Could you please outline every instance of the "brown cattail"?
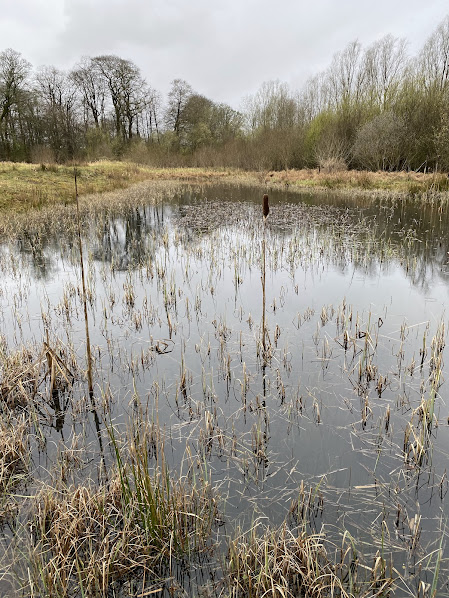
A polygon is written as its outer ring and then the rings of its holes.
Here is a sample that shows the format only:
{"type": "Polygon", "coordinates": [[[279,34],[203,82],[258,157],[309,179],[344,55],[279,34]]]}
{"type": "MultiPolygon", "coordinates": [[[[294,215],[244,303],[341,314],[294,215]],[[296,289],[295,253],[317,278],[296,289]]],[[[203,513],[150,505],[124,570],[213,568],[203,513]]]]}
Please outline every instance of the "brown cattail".
{"type": "Polygon", "coordinates": [[[263,199],[263,217],[265,218],[267,217],[269,213],[269,209],[268,196],[267,194],[264,194],[263,199]]]}

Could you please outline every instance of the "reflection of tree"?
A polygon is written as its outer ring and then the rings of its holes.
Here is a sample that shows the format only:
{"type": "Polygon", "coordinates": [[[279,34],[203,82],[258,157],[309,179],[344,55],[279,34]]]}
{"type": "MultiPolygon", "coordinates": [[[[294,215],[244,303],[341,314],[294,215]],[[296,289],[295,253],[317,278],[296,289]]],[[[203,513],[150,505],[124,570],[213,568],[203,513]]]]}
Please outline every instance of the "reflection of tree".
{"type": "Polygon", "coordinates": [[[55,248],[54,243],[42,243],[39,235],[33,235],[26,233],[16,241],[16,250],[25,262],[29,265],[32,274],[35,279],[44,281],[49,280],[56,270],[55,255],[55,248]]]}
{"type": "MultiPolygon", "coordinates": [[[[288,269],[302,265],[308,267],[332,266],[345,274],[348,267],[356,272],[373,277],[386,272],[390,265],[399,265],[414,285],[426,290],[435,277],[443,277],[447,264],[449,241],[446,232],[449,228],[449,210],[413,200],[388,201],[356,196],[325,196],[287,193],[283,190],[272,190],[269,195],[272,211],[267,232],[267,257],[279,247],[288,248],[288,269]]],[[[259,218],[253,217],[259,212],[261,195],[260,189],[222,185],[187,187],[171,200],[138,207],[110,207],[102,212],[95,212],[85,223],[83,236],[94,260],[110,263],[118,270],[139,267],[161,247],[166,231],[176,231],[177,241],[185,248],[199,245],[222,229],[243,239],[251,246],[260,236],[259,218]]],[[[73,231],[46,223],[35,232],[29,227],[16,242],[17,251],[31,267],[35,278],[47,279],[54,273],[56,256],[72,257],[73,231]]]]}
{"type": "MultiPolygon", "coordinates": [[[[269,232],[272,237],[272,245],[288,243],[288,239],[294,238],[298,256],[292,258],[298,265],[307,263],[307,267],[334,266],[344,274],[349,266],[356,272],[372,277],[383,275],[392,264],[401,267],[414,286],[427,290],[434,276],[440,276],[447,262],[449,243],[446,233],[449,226],[449,212],[433,205],[412,200],[388,201],[356,196],[341,196],[297,195],[278,191],[270,191],[270,202],[273,206],[273,216],[269,232]]],[[[243,187],[239,188],[222,185],[215,185],[196,192],[190,189],[176,198],[177,207],[173,224],[177,229],[182,243],[186,246],[203,242],[205,237],[218,229],[224,228],[228,231],[234,227],[237,235],[247,235],[250,244],[258,233],[254,228],[259,221],[253,217],[259,207],[261,195],[260,190],[243,187]]]]}
{"type": "MultiPolygon", "coordinates": [[[[389,240],[394,251],[398,255],[401,266],[414,285],[426,290],[436,275],[440,276],[442,270],[447,262],[447,253],[449,249],[449,242],[447,234],[449,223],[449,210],[442,211],[435,205],[422,203],[414,200],[397,202],[391,209],[385,222],[385,237],[389,240]]],[[[385,213],[385,208],[381,213],[385,213]]]]}
{"type": "MultiPolygon", "coordinates": [[[[94,260],[114,264],[114,268],[121,270],[137,267],[145,262],[146,258],[154,254],[158,245],[162,240],[171,209],[168,204],[156,203],[147,206],[131,207],[115,211],[109,210],[91,215],[90,219],[85,219],[83,226],[83,237],[94,260]]],[[[78,255],[73,253],[74,241],[74,230],[69,226],[63,227],[57,222],[38,226],[34,231],[31,224],[23,229],[15,242],[14,251],[19,254],[30,267],[35,278],[47,280],[54,274],[58,257],[69,260],[78,255]]]]}
{"type": "Polygon", "coordinates": [[[169,208],[163,205],[153,205],[149,206],[130,208],[118,216],[112,215],[100,215],[97,225],[93,225],[93,232],[91,236],[91,251],[95,260],[114,264],[114,268],[118,270],[125,270],[130,267],[134,268],[144,263],[148,256],[154,255],[157,244],[162,239],[164,227],[164,214],[169,208]]]}

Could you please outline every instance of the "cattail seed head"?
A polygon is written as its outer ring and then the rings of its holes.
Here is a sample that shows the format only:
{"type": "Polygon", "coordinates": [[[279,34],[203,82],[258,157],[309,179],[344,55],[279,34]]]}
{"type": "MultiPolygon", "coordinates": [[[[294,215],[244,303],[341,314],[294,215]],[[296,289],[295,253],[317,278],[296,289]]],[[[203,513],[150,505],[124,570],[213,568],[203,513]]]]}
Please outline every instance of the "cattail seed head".
{"type": "Polygon", "coordinates": [[[267,194],[264,194],[263,199],[263,217],[265,218],[267,217],[269,213],[269,209],[268,196],[267,194]]]}

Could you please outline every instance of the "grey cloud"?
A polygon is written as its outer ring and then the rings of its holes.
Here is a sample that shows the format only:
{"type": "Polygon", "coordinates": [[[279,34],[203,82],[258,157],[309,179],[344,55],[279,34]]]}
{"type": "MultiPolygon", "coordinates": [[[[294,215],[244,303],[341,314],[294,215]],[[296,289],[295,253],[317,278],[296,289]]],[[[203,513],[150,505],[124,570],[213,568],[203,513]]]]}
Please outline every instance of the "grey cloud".
{"type": "Polygon", "coordinates": [[[310,76],[330,64],[333,54],[355,38],[365,46],[388,33],[410,39],[410,51],[416,51],[449,11],[445,2],[438,0],[428,4],[424,11],[419,0],[379,0],[375,2],[348,0],[318,0],[311,2],[299,0],[160,0],[17,0],[9,3],[0,23],[0,39],[7,40],[3,47],[13,46],[34,64],[51,64],[61,68],[71,68],[83,55],[116,54],[135,62],[151,85],[165,94],[171,80],[176,77],[184,78],[199,92],[217,101],[226,101],[237,107],[244,95],[255,92],[263,81],[279,79],[298,87],[310,76]]]}

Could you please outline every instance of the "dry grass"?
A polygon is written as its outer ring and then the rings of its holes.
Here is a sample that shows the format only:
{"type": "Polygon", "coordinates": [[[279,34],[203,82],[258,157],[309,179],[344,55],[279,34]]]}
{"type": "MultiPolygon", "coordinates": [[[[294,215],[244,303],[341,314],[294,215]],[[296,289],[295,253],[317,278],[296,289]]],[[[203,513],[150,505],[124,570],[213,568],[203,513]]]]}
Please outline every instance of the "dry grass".
{"type": "Polygon", "coordinates": [[[352,554],[352,547],[342,547],[340,552],[342,559],[341,563],[333,563],[328,557],[325,545],[325,537],[320,534],[310,534],[300,530],[290,531],[285,524],[279,528],[263,530],[259,535],[259,526],[254,526],[250,532],[230,541],[226,574],[225,578],[228,585],[228,595],[233,598],[246,597],[259,598],[263,596],[278,598],[305,596],[312,598],[331,597],[349,598],[355,596],[387,596],[394,581],[387,573],[386,563],[380,557],[376,560],[373,568],[369,568],[369,576],[366,582],[355,584],[356,574],[353,559],[347,566],[344,559],[352,554]]]}
{"type": "MultiPolygon", "coordinates": [[[[320,172],[316,169],[293,170],[276,172],[245,172],[234,169],[206,168],[156,168],[130,162],[100,161],[77,165],[79,194],[83,196],[126,188],[134,184],[145,180],[158,181],[172,181],[196,183],[223,180],[234,182],[249,181],[253,184],[280,184],[286,187],[313,189],[342,189],[375,190],[410,195],[417,195],[449,191],[449,178],[442,174],[427,174],[411,172],[375,172],[346,170],[327,167],[320,172]]],[[[33,208],[39,208],[61,204],[65,205],[73,203],[75,199],[74,188],[73,165],[9,163],[2,162],[0,166],[0,211],[26,212],[33,208]]]]}
{"type": "Polygon", "coordinates": [[[23,346],[15,351],[9,352],[0,346],[0,371],[1,375],[0,384],[0,404],[12,409],[25,406],[35,392],[36,382],[36,374],[35,367],[36,356],[30,347],[23,346]]]}
{"type": "Polygon", "coordinates": [[[31,573],[29,580],[23,580],[30,592],[45,595],[69,596],[79,590],[93,596],[96,590],[99,595],[107,595],[107,589],[111,580],[124,575],[137,567],[147,567],[151,557],[155,557],[151,542],[142,541],[132,520],[131,512],[124,509],[122,498],[120,480],[117,476],[108,486],[95,490],[85,486],[64,489],[58,492],[51,488],[45,488],[38,497],[33,524],[33,541],[27,562],[31,573]]]}
{"type": "Polygon", "coordinates": [[[24,415],[16,418],[5,411],[0,417],[0,521],[13,511],[15,507],[15,501],[11,491],[22,481],[28,469],[28,424],[24,415]]]}
{"type": "MultiPolygon", "coordinates": [[[[4,162],[0,164],[0,211],[12,209],[19,212],[54,204],[69,204],[75,202],[74,183],[74,165],[12,163],[4,162]]],[[[133,184],[146,180],[160,180],[201,181],[220,178],[228,175],[229,171],[191,168],[158,169],[127,162],[99,161],[77,165],[79,195],[86,195],[126,188],[133,184]]]]}
{"type": "MultiPolygon", "coordinates": [[[[76,242],[76,203],[59,203],[52,205],[48,204],[36,209],[25,211],[18,211],[14,209],[4,210],[0,219],[0,235],[5,240],[14,240],[19,236],[24,237],[32,250],[39,250],[41,239],[54,234],[63,234],[71,242],[76,242]]],[[[99,214],[110,216],[116,216],[128,208],[146,205],[161,202],[168,196],[172,196],[183,189],[184,182],[170,180],[151,180],[132,185],[128,188],[88,195],[82,195],[79,199],[80,216],[82,230],[99,214]]]]}
{"type": "Polygon", "coordinates": [[[216,522],[217,508],[210,484],[199,478],[197,483],[186,477],[169,475],[160,446],[157,460],[161,465],[151,464],[149,440],[143,432],[138,444],[131,442],[127,450],[126,463],[123,457],[125,450],[119,449],[113,433],[111,433],[112,443],[116,450],[118,468],[107,483],[97,488],[87,484],[67,488],[60,481],[57,488],[45,486],[35,501],[30,524],[22,529],[28,548],[23,566],[23,574],[19,575],[21,588],[27,595],[46,596],[108,596],[130,580],[145,594],[156,582],[162,586],[172,578],[173,568],[184,561],[189,563],[212,548],[212,530],[216,522]]]}
{"type": "Polygon", "coordinates": [[[283,598],[303,595],[306,591],[308,596],[329,596],[332,589],[334,595],[348,596],[327,560],[327,556],[320,536],[303,533],[293,534],[285,525],[276,530],[267,529],[258,537],[256,525],[249,533],[229,543],[228,571],[229,595],[233,597],[259,597],[268,595],[274,598],[283,598]]]}
{"type": "Polygon", "coordinates": [[[75,377],[74,371],[78,373],[75,359],[73,354],[68,355],[68,351],[62,344],[58,343],[53,348],[45,341],[40,348],[34,345],[24,345],[13,351],[8,351],[6,346],[0,337],[0,406],[4,405],[11,410],[21,407],[29,406],[39,394],[49,399],[55,391],[70,387],[75,377]]]}
{"type": "Polygon", "coordinates": [[[270,172],[266,174],[265,180],[277,184],[295,187],[345,189],[363,189],[385,191],[406,194],[421,194],[431,192],[449,192],[449,178],[443,174],[427,174],[411,172],[378,172],[347,170],[333,170],[325,169],[320,172],[316,169],[304,169],[275,172],[270,172]]]}

